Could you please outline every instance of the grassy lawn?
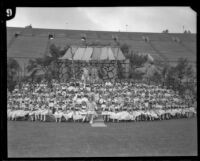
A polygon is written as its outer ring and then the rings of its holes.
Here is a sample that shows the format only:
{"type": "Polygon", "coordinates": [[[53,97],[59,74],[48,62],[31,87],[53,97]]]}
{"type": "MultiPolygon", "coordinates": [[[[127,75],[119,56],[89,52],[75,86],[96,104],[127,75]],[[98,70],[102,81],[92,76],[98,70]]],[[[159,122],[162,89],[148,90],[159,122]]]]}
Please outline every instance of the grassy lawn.
{"type": "Polygon", "coordinates": [[[49,122],[45,123],[41,122],[13,121],[8,121],[8,157],[79,157],[118,156],[167,156],[178,156],[197,155],[197,119],[180,119],[178,120],[159,121],[149,122],[143,122],[111,123],[107,123],[107,127],[92,127],[87,123],[59,123],[49,122]]]}

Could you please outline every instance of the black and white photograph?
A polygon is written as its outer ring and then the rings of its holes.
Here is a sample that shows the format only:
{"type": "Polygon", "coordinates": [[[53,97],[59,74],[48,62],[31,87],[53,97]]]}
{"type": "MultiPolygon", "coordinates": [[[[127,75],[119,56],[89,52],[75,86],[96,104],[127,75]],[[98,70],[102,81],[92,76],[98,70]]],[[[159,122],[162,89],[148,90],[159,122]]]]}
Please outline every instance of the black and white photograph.
{"type": "Polygon", "coordinates": [[[7,53],[7,158],[84,157],[114,157],[179,156],[197,156],[197,48],[197,13],[189,6],[170,6],[132,7],[115,6],[111,7],[17,7],[15,17],[6,22],[7,53]]]}

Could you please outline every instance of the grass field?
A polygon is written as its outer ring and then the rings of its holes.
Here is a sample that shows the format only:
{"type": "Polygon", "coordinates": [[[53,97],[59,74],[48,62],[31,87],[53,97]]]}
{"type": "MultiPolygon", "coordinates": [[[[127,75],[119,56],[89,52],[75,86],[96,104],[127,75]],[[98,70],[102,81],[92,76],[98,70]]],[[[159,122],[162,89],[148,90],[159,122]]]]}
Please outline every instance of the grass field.
{"type": "Polygon", "coordinates": [[[197,119],[180,119],[178,120],[159,121],[149,122],[141,122],[133,123],[135,122],[121,123],[108,123],[106,127],[92,127],[87,123],[58,123],[50,122],[44,123],[40,122],[12,121],[8,121],[8,157],[79,157],[120,156],[178,156],[197,155],[197,119]]]}

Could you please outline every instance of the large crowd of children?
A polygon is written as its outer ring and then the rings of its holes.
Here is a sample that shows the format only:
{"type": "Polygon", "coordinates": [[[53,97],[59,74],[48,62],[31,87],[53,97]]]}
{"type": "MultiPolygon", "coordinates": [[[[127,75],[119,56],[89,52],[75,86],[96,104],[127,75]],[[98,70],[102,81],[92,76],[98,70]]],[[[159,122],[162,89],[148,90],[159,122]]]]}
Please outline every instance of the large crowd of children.
{"type": "Polygon", "coordinates": [[[130,121],[148,121],[195,117],[196,113],[196,100],[193,98],[187,99],[182,97],[175,91],[161,86],[144,84],[145,83],[137,83],[125,81],[112,83],[110,82],[88,84],[84,85],[81,81],[77,81],[65,83],[58,83],[57,81],[53,80],[50,84],[44,81],[40,83],[29,83],[31,82],[24,83],[20,86],[16,86],[12,92],[8,91],[7,100],[7,115],[9,120],[19,120],[42,121],[70,122],[68,121],[88,122],[93,123],[93,119],[102,116],[105,121],[117,122],[130,121]]]}

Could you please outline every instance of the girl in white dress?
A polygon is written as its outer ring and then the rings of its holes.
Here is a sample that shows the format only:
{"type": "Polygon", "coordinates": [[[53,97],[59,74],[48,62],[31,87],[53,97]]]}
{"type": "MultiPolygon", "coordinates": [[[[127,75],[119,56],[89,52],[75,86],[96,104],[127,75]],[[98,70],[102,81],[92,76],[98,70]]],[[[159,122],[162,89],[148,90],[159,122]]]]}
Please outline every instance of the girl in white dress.
{"type": "Polygon", "coordinates": [[[95,102],[94,96],[93,95],[89,98],[89,102],[87,102],[88,114],[90,118],[90,124],[94,123],[93,122],[94,117],[95,115],[95,111],[97,108],[97,106],[95,102]]]}

